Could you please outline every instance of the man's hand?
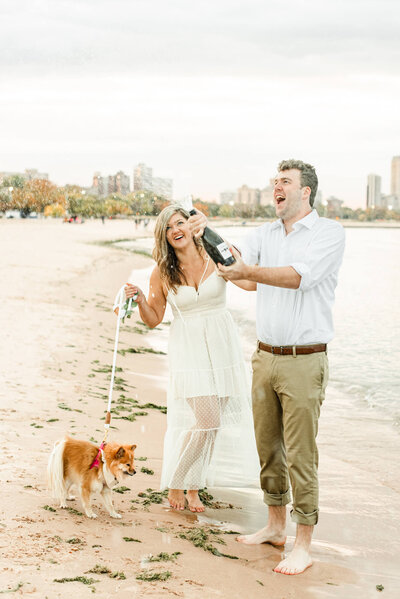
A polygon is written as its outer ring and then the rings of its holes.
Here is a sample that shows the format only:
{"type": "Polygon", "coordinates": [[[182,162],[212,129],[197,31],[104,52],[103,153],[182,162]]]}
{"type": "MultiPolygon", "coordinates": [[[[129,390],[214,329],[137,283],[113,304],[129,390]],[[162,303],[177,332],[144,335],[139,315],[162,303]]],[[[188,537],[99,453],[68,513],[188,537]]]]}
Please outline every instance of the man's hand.
{"type": "Polygon", "coordinates": [[[231,247],[229,248],[236,260],[236,262],[229,266],[224,266],[218,263],[218,274],[227,280],[234,280],[247,279],[247,271],[248,267],[243,261],[239,252],[235,248],[231,247]]]}
{"type": "Polygon", "coordinates": [[[208,221],[204,214],[196,210],[196,214],[189,217],[188,222],[191,232],[194,237],[198,238],[202,236],[205,228],[208,224],[208,221]]]}

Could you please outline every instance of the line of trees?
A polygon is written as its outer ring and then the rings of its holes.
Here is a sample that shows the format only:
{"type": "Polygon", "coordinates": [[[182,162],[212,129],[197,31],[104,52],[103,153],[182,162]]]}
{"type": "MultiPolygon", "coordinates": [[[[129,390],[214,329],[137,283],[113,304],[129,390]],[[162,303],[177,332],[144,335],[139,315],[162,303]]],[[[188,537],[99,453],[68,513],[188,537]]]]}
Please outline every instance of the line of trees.
{"type": "MultiPolygon", "coordinates": [[[[78,186],[70,185],[59,187],[47,180],[36,179],[28,181],[19,175],[15,175],[4,179],[0,187],[0,213],[9,210],[19,210],[22,216],[27,216],[33,212],[41,213],[49,217],[74,217],[91,218],[125,216],[156,216],[169,202],[166,198],[149,191],[137,191],[124,196],[117,194],[112,194],[105,198],[98,198],[88,194],[78,186]]],[[[208,216],[215,217],[250,219],[255,218],[275,218],[275,210],[273,205],[257,206],[241,204],[226,204],[206,203],[197,198],[193,205],[208,216]]],[[[359,209],[355,210],[342,206],[339,215],[330,211],[329,206],[318,204],[316,208],[321,216],[362,221],[385,220],[400,220],[400,213],[381,208],[363,210],[359,209]]]]}

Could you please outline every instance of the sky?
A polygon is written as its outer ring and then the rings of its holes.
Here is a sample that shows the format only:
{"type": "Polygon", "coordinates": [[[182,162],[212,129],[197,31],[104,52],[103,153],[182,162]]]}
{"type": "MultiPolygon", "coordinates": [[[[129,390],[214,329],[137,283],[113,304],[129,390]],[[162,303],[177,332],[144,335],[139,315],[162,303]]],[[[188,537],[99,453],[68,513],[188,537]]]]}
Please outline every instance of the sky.
{"type": "Polygon", "coordinates": [[[352,207],[365,207],[367,174],[374,173],[382,176],[382,192],[390,193],[390,165],[392,157],[400,154],[400,5],[398,0],[296,0],[205,0],[195,3],[177,0],[0,0],[0,171],[23,171],[26,167],[49,173],[50,179],[59,185],[71,183],[90,187],[94,171],[107,175],[122,170],[132,178],[133,167],[141,161],[152,167],[154,175],[173,178],[175,198],[190,194],[211,201],[223,191],[235,190],[243,184],[263,188],[276,173],[277,164],[283,159],[298,158],[315,165],[324,199],[333,195],[352,207]]]}

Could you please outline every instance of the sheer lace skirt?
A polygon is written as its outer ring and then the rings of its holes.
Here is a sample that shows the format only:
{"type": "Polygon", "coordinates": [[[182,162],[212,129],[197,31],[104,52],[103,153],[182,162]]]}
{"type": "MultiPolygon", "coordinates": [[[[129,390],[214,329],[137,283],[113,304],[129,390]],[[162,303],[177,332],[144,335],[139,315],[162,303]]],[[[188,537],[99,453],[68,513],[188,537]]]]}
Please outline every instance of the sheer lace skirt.
{"type": "Polygon", "coordinates": [[[207,486],[257,486],[259,468],[255,443],[250,398],[250,386],[235,326],[228,311],[222,310],[216,313],[187,319],[176,318],[171,326],[169,349],[170,376],[168,398],[167,430],[164,443],[164,455],[161,488],[198,489],[207,486]]]}

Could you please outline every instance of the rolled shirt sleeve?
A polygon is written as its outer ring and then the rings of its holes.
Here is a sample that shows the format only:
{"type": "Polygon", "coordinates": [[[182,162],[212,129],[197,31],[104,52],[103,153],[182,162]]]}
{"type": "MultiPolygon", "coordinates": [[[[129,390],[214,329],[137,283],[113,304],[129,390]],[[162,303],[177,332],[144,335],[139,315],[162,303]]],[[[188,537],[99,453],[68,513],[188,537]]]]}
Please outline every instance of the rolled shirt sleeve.
{"type": "Polygon", "coordinates": [[[345,242],[345,235],[344,228],[338,223],[332,221],[331,225],[323,230],[319,231],[317,235],[313,238],[308,246],[302,261],[291,262],[290,264],[301,277],[299,289],[303,291],[307,291],[320,283],[326,278],[339,270],[343,257],[345,242]]]}

